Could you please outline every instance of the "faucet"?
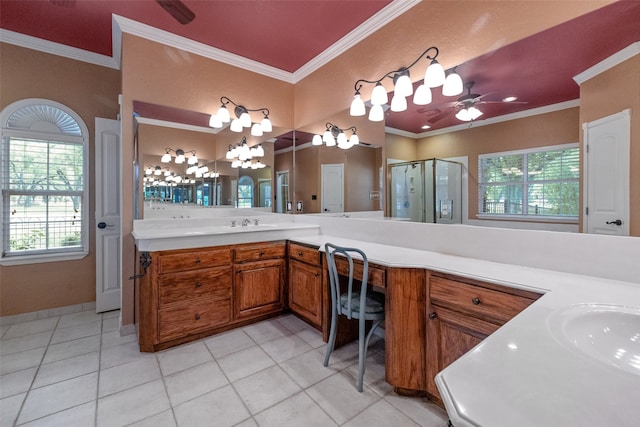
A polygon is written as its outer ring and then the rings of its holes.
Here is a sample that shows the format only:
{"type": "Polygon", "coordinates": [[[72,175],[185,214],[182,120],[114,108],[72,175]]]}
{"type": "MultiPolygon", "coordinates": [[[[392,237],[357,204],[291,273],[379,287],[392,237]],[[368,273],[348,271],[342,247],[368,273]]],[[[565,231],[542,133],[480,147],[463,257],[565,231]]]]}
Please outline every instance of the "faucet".
{"type": "Polygon", "coordinates": [[[257,226],[259,225],[259,220],[257,217],[254,221],[254,225],[257,226]]]}
{"type": "Polygon", "coordinates": [[[242,218],[242,223],[240,224],[244,227],[249,225],[250,221],[248,218],[244,218],[243,220],[242,218]]]}

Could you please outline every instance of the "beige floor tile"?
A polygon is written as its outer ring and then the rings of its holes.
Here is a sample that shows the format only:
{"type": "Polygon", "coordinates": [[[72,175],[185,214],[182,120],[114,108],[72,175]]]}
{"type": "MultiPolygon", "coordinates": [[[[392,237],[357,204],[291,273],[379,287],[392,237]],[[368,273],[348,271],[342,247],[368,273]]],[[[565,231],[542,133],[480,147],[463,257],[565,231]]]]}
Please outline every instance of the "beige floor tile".
{"type": "Polygon", "coordinates": [[[10,339],[43,332],[54,330],[58,321],[57,317],[52,318],[43,319],[14,324],[7,330],[3,336],[3,340],[10,339]]]}
{"type": "Polygon", "coordinates": [[[276,363],[258,346],[254,346],[218,359],[218,363],[231,382],[233,382],[262,370],[276,363]]]}
{"type": "Polygon", "coordinates": [[[295,335],[291,335],[273,339],[262,344],[261,343],[261,348],[278,363],[285,361],[313,349],[311,346],[306,343],[300,338],[295,335]]]}
{"type": "Polygon", "coordinates": [[[7,374],[0,376],[0,399],[3,399],[7,397],[23,393],[29,390],[29,389],[38,368],[34,367],[28,369],[7,374]]]}
{"type": "Polygon", "coordinates": [[[233,330],[222,334],[217,335],[204,341],[205,343],[215,358],[220,358],[232,353],[254,346],[255,342],[242,330],[233,330]]]}
{"type": "Polygon", "coordinates": [[[27,350],[40,347],[44,347],[48,345],[54,330],[38,333],[32,334],[11,339],[3,340],[0,345],[0,356],[2,356],[27,350]]]}
{"type": "Polygon", "coordinates": [[[137,341],[108,348],[102,350],[101,359],[101,364],[100,369],[106,369],[123,364],[132,362],[150,357],[155,357],[155,353],[140,353],[137,341]]]}
{"type": "Polygon", "coordinates": [[[304,341],[311,346],[315,348],[323,348],[327,345],[323,340],[321,332],[312,328],[309,328],[296,332],[296,336],[300,337],[304,341]]]}
{"type": "Polygon", "coordinates": [[[280,364],[283,370],[294,379],[295,382],[303,388],[306,388],[338,372],[330,367],[323,367],[323,357],[318,351],[311,351],[288,360],[280,364]]]}
{"type": "Polygon", "coordinates": [[[449,418],[444,410],[426,399],[417,397],[415,398],[400,396],[393,393],[386,396],[385,400],[404,413],[420,426],[427,427],[440,426],[445,427],[449,418]]]}
{"type": "Polygon", "coordinates": [[[118,330],[113,330],[115,331],[103,332],[102,337],[102,347],[103,349],[133,342],[137,342],[137,334],[121,335],[118,330]]]}
{"type": "Polygon", "coordinates": [[[21,427],[89,427],[95,425],[95,400],[81,405],[73,407],[49,416],[21,425],[21,427]]]}
{"type": "Polygon", "coordinates": [[[12,427],[17,417],[24,399],[26,396],[26,392],[21,394],[12,396],[0,400],[0,427],[12,427]]]}
{"type": "Polygon", "coordinates": [[[367,408],[343,425],[346,427],[384,427],[391,426],[415,427],[419,426],[409,418],[386,401],[380,400],[367,408]]]}
{"type": "Polygon", "coordinates": [[[311,327],[303,320],[299,318],[292,314],[291,314],[276,318],[277,321],[291,331],[291,332],[296,333],[311,327]]]}
{"type": "Polygon", "coordinates": [[[306,427],[328,427],[337,425],[306,393],[301,392],[254,416],[260,427],[297,427],[303,425],[306,427]]]}
{"type": "Polygon", "coordinates": [[[43,363],[51,363],[60,360],[100,350],[100,335],[91,336],[57,344],[52,344],[48,347],[44,358],[43,363]]]}
{"type": "Polygon", "coordinates": [[[292,335],[291,331],[275,320],[268,320],[244,327],[243,329],[256,343],[261,344],[270,340],[284,336],[292,335]]]}
{"type": "Polygon", "coordinates": [[[213,358],[203,342],[196,342],[191,344],[187,344],[157,353],[157,356],[160,366],[163,375],[168,375],[213,360],[213,358]]]}
{"type": "Polygon", "coordinates": [[[372,404],[381,399],[379,395],[365,386],[362,393],[357,391],[355,382],[353,377],[345,373],[338,373],[311,387],[306,390],[307,394],[317,403],[339,424],[344,423],[372,404]]]}
{"type": "Polygon", "coordinates": [[[26,399],[17,423],[24,423],[30,421],[94,400],[97,392],[97,372],[57,383],[37,389],[31,390],[26,399]]]}
{"type": "Polygon", "coordinates": [[[222,427],[233,426],[250,417],[249,412],[231,386],[224,387],[189,401],[174,408],[174,412],[179,426],[192,427],[211,427],[214,419],[216,427],[222,427]]]}
{"type": "MultiPolygon", "coordinates": [[[[384,356],[376,352],[368,352],[365,363],[364,385],[369,387],[381,396],[384,396],[393,391],[393,388],[390,384],[386,382],[385,360],[384,356]]],[[[354,381],[357,381],[359,368],[359,364],[355,363],[347,368],[346,371],[354,377],[354,381]]]]}
{"type": "Polygon", "coordinates": [[[176,373],[169,376],[165,376],[165,383],[172,406],[176,406],[187,401],[224,386],[229,383],[226,377],[218,366],[214,361],[211,361],[176,373]]]}
{"type": "Polygon", "coordinates": [[[90,336],[101,334],[101,326],[102,320],[97,321],[95,321],[62,328],[57,328],[52,338],[51,343],[54,344],[78,339],[90,336]]]}
{"type": "Polygon", "coordinates": [[[46,350],[46,346],[7,355],[0,358],[0,375],[18,371],[38,366],[39,365],[46,350]]]}
{"type": "Polygon", "coordinates": [[[97,371],[99,363],[99,356],[98,352],[93,352],[58,361],[48,364],[41,365],[32,388],[37,388],[76,377],[97,371]]]}
{"type": "Polygon", "coordinates": [[[165,411],[170,408],[170,404],[166,394],[162,380],[159,379],[109,396],[98,399],[97,422],[98,427],[122,426],[143,420],[149,417],[165,411]]]}
{"type": "Polygon", "coordinates": [[[278,366],[273,366],[233,383],[234,387],[252,414],[256,414],[261,411],[301,391],[301,388],[278,366]]]}
{"type": "Polygon", "coordinates": [[[146,357],[132,362],[115,366],[111,368],[101,370],[100,375],[98,396],[103,397],[115,393],[146,383],[159,379],[161,376],[159,366],[155,357],[146,357]]]}
{"type": "Polygon", "coordinates": [[[172,410],[168,410],[158,414],[135,423],[129,425],[128,427],[175,427],[177,426],[174,415],[172,410]]]}
{"type": "Polygon", "coordinates": [[[99,314],[94,311],[85,311],[61,316],[58,324],[58,328],[65,328],[98,321],[102,321],[102,314],[99,314]]]}

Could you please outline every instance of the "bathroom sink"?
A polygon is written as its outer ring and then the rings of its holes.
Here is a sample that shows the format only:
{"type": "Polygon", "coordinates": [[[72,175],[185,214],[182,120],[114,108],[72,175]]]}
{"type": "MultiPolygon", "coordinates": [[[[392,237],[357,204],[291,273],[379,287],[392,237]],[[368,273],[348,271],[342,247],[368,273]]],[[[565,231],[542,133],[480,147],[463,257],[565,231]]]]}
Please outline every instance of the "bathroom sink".
{"type": "Polygon", "coordinates": [[[597,361],[635,375],[640,375],[640,308],[635,308],[617,305],[597,304],[580,304],[558,310],[549,317],[548,327],[555,339],[573,350],[581,353],[597,361]]]}

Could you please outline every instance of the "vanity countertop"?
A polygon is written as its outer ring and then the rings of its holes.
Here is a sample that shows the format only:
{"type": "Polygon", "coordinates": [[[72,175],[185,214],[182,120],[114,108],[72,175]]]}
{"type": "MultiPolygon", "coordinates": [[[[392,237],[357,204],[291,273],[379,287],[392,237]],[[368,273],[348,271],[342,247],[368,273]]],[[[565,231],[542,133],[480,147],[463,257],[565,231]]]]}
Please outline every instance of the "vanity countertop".
{"type": "MultiPolygon", "coordinates": [[[[438,374],[436,381],[451,420],[454,426],[583,426],[636,425],[640,416],[640,328],[633,334],[640,318],[640,285],[633,283],[514,265],[354,240],[327,235],[310,235],[294,238],[298,241],[323,248],[325,242],[362,249],[371,262],[392,267],[409,268],[426,268],[545,294],[541,298],[469,352],[438,374]],[[626,357],[626,371],[612,365],[598,361],[577,350],[573,344],[562,337],[566,311],[583,307],[628,309],[637,314],[626,344],[632,354],[616,354],[621,358],[626,357]]],[[[607,340],[605,331],[589,345],[598,352],[606,352],[607,340]]]]}

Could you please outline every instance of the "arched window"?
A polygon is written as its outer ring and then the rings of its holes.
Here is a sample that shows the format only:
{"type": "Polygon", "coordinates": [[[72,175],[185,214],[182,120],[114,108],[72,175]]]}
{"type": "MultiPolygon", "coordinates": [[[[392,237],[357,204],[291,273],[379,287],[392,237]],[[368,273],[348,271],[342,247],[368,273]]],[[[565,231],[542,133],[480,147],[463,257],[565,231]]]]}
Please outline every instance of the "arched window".
{"type": "Polygon", "coordinates": [[[238,208],[249,208],[253,207],[254,182],[252,178],[246,175],[240,177],[238,181],[238,208]]]}
{"type": "Polygon", "coordinates": [[[2,254],[0,261],[4,265],[75,259],[85,256],[88,252],[88,176],[87,172],[88,146],[88,129],[80,117],[73,111],[60,103],[43,99],[26,99],[8,105],[0,114],[0,123],[2,127],[2,149],[0,153],[2,197],[1,202],[2,219],[0,233],[2,244],[2,254]]]}

